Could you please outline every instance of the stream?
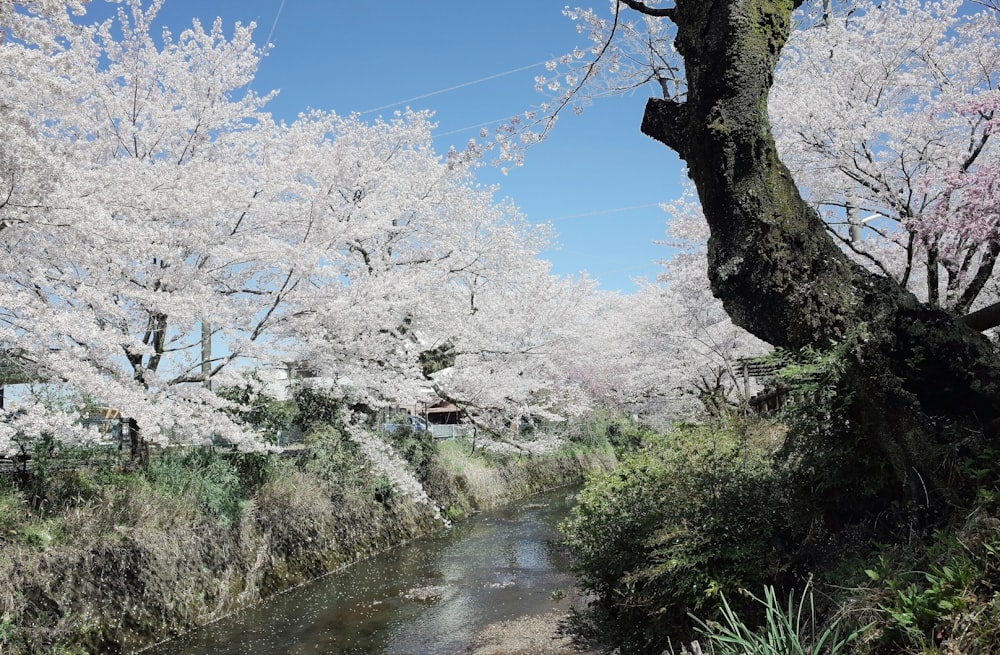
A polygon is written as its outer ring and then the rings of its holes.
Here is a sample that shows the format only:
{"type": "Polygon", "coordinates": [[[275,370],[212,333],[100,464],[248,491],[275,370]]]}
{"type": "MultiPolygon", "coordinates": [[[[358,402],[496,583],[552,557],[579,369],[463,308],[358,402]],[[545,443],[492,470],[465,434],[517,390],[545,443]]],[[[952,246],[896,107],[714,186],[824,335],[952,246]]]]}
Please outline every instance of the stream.
{"type": "Polygon", "coordinates": [[[567,555],[556,543],[560,537],[556,525],[568,515],[575,487],[538,494],[505,508],[482,513],[434,535],[419,539],[345,568],[169,642],[144,651],[144,655],[297,655],[322,653],[332,655],[452,655],[465,651],[480,630],[495,623],[551,612],[554,608],[568,609],[567,601],[558,602],[560,592],[570,592],[574,586],[567,555]]]}

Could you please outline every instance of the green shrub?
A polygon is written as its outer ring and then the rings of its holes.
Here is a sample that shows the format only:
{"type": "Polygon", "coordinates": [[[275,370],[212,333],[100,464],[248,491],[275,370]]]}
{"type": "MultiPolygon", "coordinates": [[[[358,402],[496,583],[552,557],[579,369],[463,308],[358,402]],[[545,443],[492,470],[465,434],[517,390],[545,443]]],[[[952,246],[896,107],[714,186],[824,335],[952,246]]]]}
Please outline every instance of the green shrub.
{"type": "Polygon", "coordinates": [[[298,416],[298,407],[293,400],[279,400],[248,385],[224,387],[217,394],[238,406],[230,411],[233,416],[262,433],[267,438],[275,440],[295,423],[298,416]]]}
{"type": "Polygon", "coordinates": [[[18,535],[21,542],[28,546],[39,550],[43,550],[54,542],[60,541],[63,536],[62,522],[56,519],[51,519],[44,521],[27,523],[21,527],[18,535]]]}
{"type": "Polygon", "coordinates": [[[575,420],[569,427],[569,441],[579,443],[591,448],[601,448],[609,443],[618,454],[635,451],[648,441],[655,438],[656,432],[650,427],[627,418],[604,408],[599,407],[580,419],[575,420]]]}
{"type": "MultiPolygon", "coordinates": [[[[651,443],[643,450],[624,458],[616,471],[590,480],[570,518],[563,526],[567,543],[575,556],[579,585],[598,597],[587,613],[577,616],[577,627],[586,633],[592,631],[607,638],[627,652],[652,652],[666,648],[671,637],[690,635],[693,627],[688,612],[713,614],[720,605],[720,593],[761,586],[789,574],[791,553],[786,552],[790,512],[781,472],[770,465],[766,444],[748,431],[717,427],[683,427],[651,443]]],[[[745,601],[747,613],[759,612],[752,602],[745,601]]]]}
{"type": "Polygon", "coordinates": [[[294,422],[306,432],[331,426],[338,429],[342,429],[342,416],[345,406],[345,400],[332,396],[329,392],[306,385],[299,385],[292,388],[293,400],[297,410],[294,422]]]}
{"type": "Polygon", "coordinates": [[[54,515],[66,508],[76,506],[86,502],[98,495],[104,483],[103,478],[113,472],[123,462],[117,448],[94,446],[81,446],[64,443],[52,438],[50,434],[43,434],[25,443],[26,450],[31,456],[30,465],[16,476],[19,488],[24,494],[32,510],[43,515],[54,515]]]}
{"type": "Polygon", "coordinates": [[[28,519],[28,503],[24,495],[5,479],[0,478],[0,541],[8,535],[15,534],[20,525],[28,519]]]}
{"type": "Polygon", "coordinates": [[[329,484],[341,493],[370,489],[373,484],[370,462],[356,443],[331,426],[312,431],[306,438],[307,449],[300,454],[296,460],[296,464],[302,471],[313,475],[329,484]]]}
{"type": "Polygon", "coordinates": [[[226,458],[232,465],[239,479],[245,495],[251,496],[268,482],[272,480],[280,473],[279,459],[273,454],[265,452],[238,452],[226,453],[226,458]]]}
{"type": "Polygon", "coordinates": [[[0,646],[13,644],[17,637],[18,631],[17,627],[9,618],[0,619],[0,646]]]}
{"type": "Polygon", "coordinates": [[[395,450],[409,465],[416,477],[422,482],[428,481],[437,452],[436,441],[430,432],[414,429],[409,423],[400,425],[385,435],[386,441],[392,445],[395,450]]]}
{"type": "Polygon", "coordinates": [[[862,653],[922,653],[936,650],[947,641],[951,652],[996,652],[1000,642],[1000,555],[1000,520],[980,512],[973,512],[964,524],[953,529],[936,531],[924,540],[904,545],[883,546],[857,569],[864,573],[849,601],[856,614],[867,617],[871,624],[862,653]]]}
{"type": "Polygon", "coordinates": [[[243,512],[246,500],[246,491],[232,462],[209,449],[192,448],[180,453],[163,453],[151,460],[143,473],[158,491],[169,497],[187,496],[192,498],[200,513],[215,518],[226,526],[239,519],[243,512]]]}

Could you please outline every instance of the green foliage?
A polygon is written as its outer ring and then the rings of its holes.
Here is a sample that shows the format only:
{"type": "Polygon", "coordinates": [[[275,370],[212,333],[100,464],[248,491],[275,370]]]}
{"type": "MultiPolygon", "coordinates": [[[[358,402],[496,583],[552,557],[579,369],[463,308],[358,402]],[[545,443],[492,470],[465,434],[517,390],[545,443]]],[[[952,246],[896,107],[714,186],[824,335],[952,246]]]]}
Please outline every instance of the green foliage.
{"type": "Polygon", "coordinates": [[[342,414],[345,407],[345,401],[332,395],[327,391],[306,385],[298,385],[292,388],[292,397],[297,410],[295,423],[307,432],[329,426],[342,429],[342,414]]]}
{"type": "Polygon", "coordinates": [[[22,493],[14,488],[6,479],[0,478],[0,539],[4,539],[9,535],[16,533],[17,528],[28,517],[27,501],[22,493]]]}
{"type": "Polygon", "coordinates": [[[448,341],[436,347],[419,353],[419,360],[423,375],[428,379],[435,373],[455,365],[457,354],[453,344],[448,341]]]}
{"type": "Polygon", "coordinates": [[[25,495],[32,510],[44,514],[56,513],[67,507],[79,505],[93,498],[100,493],[104,478],[122,464],[122,456],[116,448],[72,445],[55,440],[48,434],[43,434],[26,445],[31,457],[30,466],[17,478],[21,490],[25,495]]]}
{"type": "Polygon", "coordinates": [[[297,405],[293,400],[280,401],[266,393],[256,390],[249,385],[222,387],[217,393],[222,397],[236,404],[237,408],[230,410],[231,414],[261,433],[264,437],[273,441],[286,432],[295,422],[299,412],[297,405]]]}
{"type": "Polygon", "coordinates": [[[720,621],[705,622],[695,618],[699,630],[710,642],[712,652],[716,655],[835,655],[852,652],[849,645],[859,636],[860,630],[842,637],[839,619],[821,628],[811,588],[807,588],[796,603],[794,591],[789,593],[787,605],[782,606],[773,587],[765,586],[763,599],[746,592],[741,592],[763,608],[764,618],[762,627],[753,627],[747,624],[732,607],[725,595],[721,595],[720,621]]]}
{"type": "Polygon", "coordinates": [[[1000,451],[993,447],[986,446],[981,448],[972,456],[960,462],[957,468],[959,475],[959,479],[971,488],[973,492],[964,494],[963,497],[975,497],[977,505],[986,511],[997,513],[1000,509],[1000,451]]]}
{"type": "Polygon", "coordinates": [[[789,401],[778,417],[788,426],[787,437],[778,454],[791,475],[792,492],[810,505],[824,526],[835,531],[852,524],[871,523],[872,517],[882,514],[880,529],[885,537],[905,519],[901,496],[902,485],[891,457],[893,446],[887,444],[888,434],[871,434],[871,427],[881,425],[891,432],[889,413],[901,408],[880,406],[872,400],[879,390],[867,388],[868,378],[858,372],[866,367],[864,352],[866,329],[863,324],[841,341],[824,350],[807,348],[793,354],[783,353],[787,365],[776,376],[789,391],[789,401]]]}
{"type": "Polygon", "coordinates": [[[923,652],[937,648],[937,643],[947,638],[962,651],[993,652],[1000,643],[1000,626],[996,621],[998,613],[996,589],[1000,586],[1000,530],[995,519],[965,527],[962,538],[949,531],[936,531],[921,548],[905,547],[883,548],[863,570],[868,591],[854,600],[856,606],[866,605],[875,619],[868,651],[878,653],[923,652]]]}
{"type": "Polygon", "coordinates": [[[50,470],[45,478],[37,477],[29,481],[27,492],[20,490],[10,479],[0,478],[0,545],[6,541],[19,543],[34,549],[42,550],[53,544],[63,543],[70,539],[64,517],[67,510],[87,506],[102,493],[102,487],[106,482],[106,476],[99,470],[80,469],[50,470]],[[38,495],[40,488],[42,495],[38,495]]]}
{"type": "Polygon", "coordinates": [[[17,637],[18,631],[17,626],[9,619],[5,618],[0,620],[0,645],[9,645],[13,644],[17,637]]]}
{"type": "Polygon", "coordinates": [[[181,453],[163,453],[151,460],[144,472],[147,479],[161,493],[171,498],[190,497],[201,513],[214,518],[224,525],[228,525],[238,520],[243,512],[247,495],[236,466],[232,462],[210,449],[190,448],[181,453]]]}
{"type": "Polygon", "coordinates": [[[48,520],[39,522],[38,521],[26,523],[21,527],[18,535],[21,542],[28,546],[39,550],[43,550],[54,542],[61,541],[63,536],[62,524],[57,520],[48,520]]]}
{"type": "Polygon", "coordinates": [[[437,449],[435,439],[430,432],[414,429],[408,422],[400,424],[393,430],[385,434],[386,441],[390,443],[399,455],[403,457],[419,480],[423,482],[428,480],[432,466],[437,455],[437,449]]]}
{"type": "Polygon", "coordinates": [[[781,472],[770,465],[764,439],[748,431],[732,428],[686,426],[649,443],[645,449],[625,457],[616,471],[590,480],[569,520],[563,526],[567,544],[575,556],[580,587],[598,596],[588,615],[579,617],[578,626],[610,638],[627,652],[644,652],[665,648],[671,636],[691,633],[690,611],[712,613],[719,605],[721,592],[765,584],[785,575],[791,554],[783,551],[780,539],[789,535],[790,499],[785,495],[781,472]]]}
{"type": "Polygon", "coordinates": [[[52,477],[58,457],[57,450],[64,447],[53,438],[51,434],[46,433],[33,440],[27,448],[31,455],[31,468],[22,485],[34,510],[42,510],[45,506],[54,504],[50,492],[52,477]]]}
{"type": "Polygon", "coordinates": [[[574,443],[578,443],[590,448],[600,448],[609,443],[619,455],[639,449],[645,443],[656,438],[656,430],[602,407],[597,407],[584,417],[573,422],[569,430],[569,440],[574,443]]]}
{"type": "Polygon", "coordinates": [[[344,436],[342,432],[330,426],[311,432],[307,437],[307,449],[298,456],[296,463],[301,470],[341,490],[368,488],[372,483],[372,474],[369,460],[360,449],[356,443],[344,436]]]}
{"type": "Polygon", "coordinates": [[[395,491],[395,485],[385,474],[378,474],[374,480],[374,491],[373,496],[375,500],[382,503],[386,503],[392,498],[395,491]]]}
{"type": "Polygon", "coordinates": [[[246,496],[252,495],[264,485],[275,478],[280,472],[276,457],[270,453],[262,452],[238,452],[227,453],[225,456],[233,467],[246,496]]]}

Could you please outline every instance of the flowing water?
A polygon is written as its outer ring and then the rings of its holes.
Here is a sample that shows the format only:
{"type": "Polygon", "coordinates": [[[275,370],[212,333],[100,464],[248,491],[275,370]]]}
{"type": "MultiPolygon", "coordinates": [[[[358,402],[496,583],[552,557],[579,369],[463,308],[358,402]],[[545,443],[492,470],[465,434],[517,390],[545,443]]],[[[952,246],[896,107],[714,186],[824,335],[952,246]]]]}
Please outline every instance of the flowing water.
{"type": "Polygon", "coordinates": [[[493,623],[551,611],[557,604],[552,595],[574,587],[566,554],[557,546],[557,523],[566,517],[572,502],[570,489],[563,489],[531,497],[509,508],[482,513],[434,536],[416,540],[280,595],[263,604],[241,612],[178,639],[145,651],[145,655],[296,655],[322,653],[332,655],[408,655],[461,653],[480,630],[493,623]]]}

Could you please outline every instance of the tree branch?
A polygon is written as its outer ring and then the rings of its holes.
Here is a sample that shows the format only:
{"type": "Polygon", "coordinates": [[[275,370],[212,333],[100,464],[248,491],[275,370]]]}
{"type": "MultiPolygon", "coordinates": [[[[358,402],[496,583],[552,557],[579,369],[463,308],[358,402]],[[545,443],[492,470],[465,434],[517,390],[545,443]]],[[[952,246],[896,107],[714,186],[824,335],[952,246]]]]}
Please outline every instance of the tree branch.
{"type": "Polygon", "coordinates": [[[682,159],[687,159],[686,144],[683,138],[688,117],[685,104],[669,99],[650,98],[646,104],[641,127],[642,133],[664,144],[678,153],[682,159]]]}
{"type": "Polygon", "coordinates": [[[963,321],[968,327],[981,332],[995,327],[1000,326],[1000,302],[998,302],[971,313],[963,317],[963,321]]]}
{"type": "MultiPolygon", "coordinates": [[[[986,284],[992,276],[997,260],[1000,255],[1000,244],[994,242],[989,244],[987,251],[983,254],[975,275],[956,304],[957,311],[965,311],[970,307],[982,291],[986,284]]],[[[981,330],[986,328],[976,328],[981,330]]]]}
{"type": "Polygon", "coordinates": [[[638,0],[619,0],[619,3],[624,5],[640,13],[653,17],[664,17],[673,19],[675,12],[675,7],[658,8],[649,6],[638,0]]]}

